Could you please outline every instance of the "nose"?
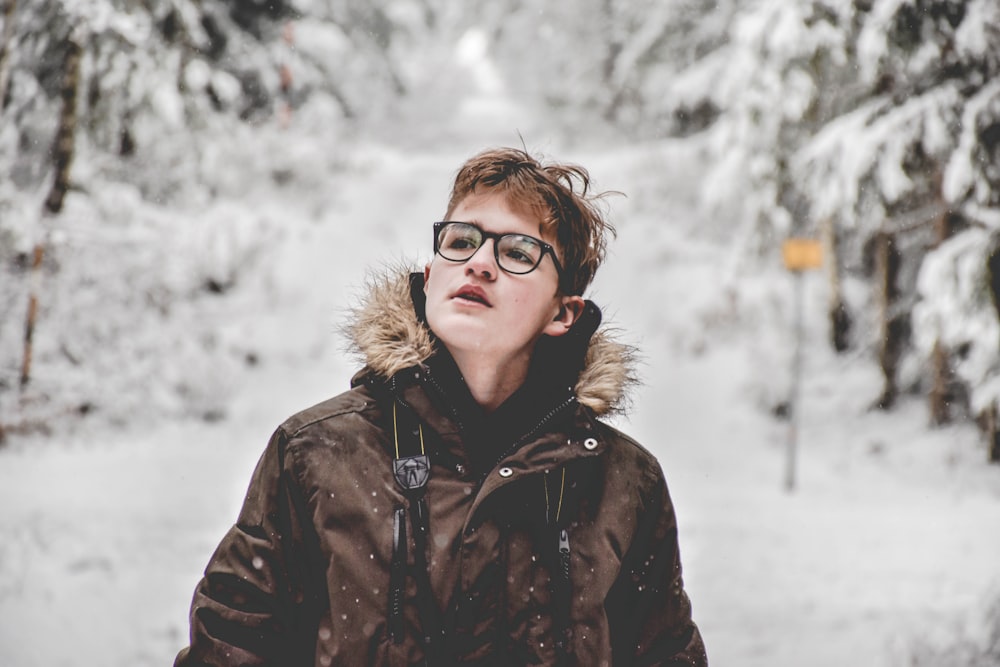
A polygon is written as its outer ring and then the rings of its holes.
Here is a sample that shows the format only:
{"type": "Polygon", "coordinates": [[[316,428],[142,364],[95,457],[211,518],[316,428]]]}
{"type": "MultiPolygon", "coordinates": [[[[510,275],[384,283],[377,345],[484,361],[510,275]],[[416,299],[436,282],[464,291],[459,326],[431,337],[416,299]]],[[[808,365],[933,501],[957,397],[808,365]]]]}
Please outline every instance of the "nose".
{"type": "Polygon", "coordinates": [[[466,262],[466,274],[477,275],[487,280],[493,280],[497,277],[499,270],[496,260],[494,247],[487,250],[487,244],[495,244],[495,239],[486,239],[483,243],[466,262]]]}

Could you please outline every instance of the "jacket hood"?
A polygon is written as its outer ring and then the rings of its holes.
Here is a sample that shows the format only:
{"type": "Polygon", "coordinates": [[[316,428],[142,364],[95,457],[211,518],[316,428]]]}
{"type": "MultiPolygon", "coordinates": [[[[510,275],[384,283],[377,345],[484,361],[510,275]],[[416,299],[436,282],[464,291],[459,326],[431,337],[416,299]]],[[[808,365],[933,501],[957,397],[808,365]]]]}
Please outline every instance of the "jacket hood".
{"type": "MultiPolygon", "coordinates": [[[[359,304],[351,310],[344,329],[351,351],[359,356],[368,371],[387,379],[405,369],[423,365],[437,350],[435,339],[423,318],[423,275],[400,268],[393,268],[368,276],[359,304]]],[[[623,412],[627,409],[630,389],[637,383],[636,349],[617,340],[611,327],[600,326],[601,314],[596,305],[588,301],[585,316],[564,336],[557,338],[543,337],[535,353],[550,354],[558,350],[580,358],[575,365],[578,369],[574,389],[578,402],[600,416],[623,412]],[[580,351],[570,349],[578,346],[580,351]]]]}

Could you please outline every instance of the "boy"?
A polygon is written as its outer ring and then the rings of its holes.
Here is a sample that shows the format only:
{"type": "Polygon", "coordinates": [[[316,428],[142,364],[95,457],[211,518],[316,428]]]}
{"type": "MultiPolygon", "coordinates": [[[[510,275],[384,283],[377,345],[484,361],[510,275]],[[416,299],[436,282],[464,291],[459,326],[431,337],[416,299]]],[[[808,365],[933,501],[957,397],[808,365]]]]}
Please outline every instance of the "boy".
{"type": "Polygon", "coordinates": [[[619,407],[632,376],[630,350],[599,330],[601,311],[581,297],[603,258],[609,226],[595,206],[586,170],[572,165],[542,164],[524,151],[498,148],[473,157],[458,171],[445,219],[433,226],[434,259],[419,273],[376,280],[348,330],[365,363],[348,392],[290,418],[276,431],[259,463],[238,520],[213,555],[191,605],[191,645],[179,654],[175,666],[202,665],[706,665],[705,651],[682,584],[675,515],[659,465],[641,446],[597,419],[619,407]]]}

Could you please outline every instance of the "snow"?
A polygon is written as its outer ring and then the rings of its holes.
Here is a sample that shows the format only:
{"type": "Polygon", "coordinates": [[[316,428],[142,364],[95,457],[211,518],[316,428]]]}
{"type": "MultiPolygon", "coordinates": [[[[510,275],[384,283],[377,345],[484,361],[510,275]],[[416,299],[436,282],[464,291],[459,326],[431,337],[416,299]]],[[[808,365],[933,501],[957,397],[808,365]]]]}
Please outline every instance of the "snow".
{"type": "Polygon", "coordinates": [[[859,73],[863,81],[873,81],[881,70],[888,56],[890,46],[887,37],[891,32],[892,22],[900,8],[907,0],[882,0],[874,3],[860,34],[857,47],[858,55],[859,73]]]}
{"type": "MultiPolygon", "coordinates": [[[[335,333],[370,269],[397,262],[418,266],[429,259],[430,224],[443,213],[451,178],[461,161],[487,145],[517,144],[518,129],[528,128],[528,148],[587,166],[601,188],[627,193],[608,201],[620,233],[590,295],[644,354],[643,384],[630,415],[615,422],[660,457],[678,510],[686,585],[714,667],[890,667],[910,665],[919,646],[947,646],[961,635],[983,642],[985,609],[1000,596],[996,557],[1000,544],[1000,469],[988,465],[975,428],[968,424],[931,429],[920,397],[904,396],[893,413],[870,410],[881,386],[876,363],[863,348],[838,357],[826,342],[826,283],[819,273],[803,275],[805,317],[795,492],[782,487],[790,425],[772,414],[791,387],[792,277],[733,249],[733,224],[746,231],[754,221],[711,219],[699,205],[709,138],[641,143],[562,142],[568,129],[513,106],[483,108],[499,91],[486,87],[432,127],[399,126],[344,139],[325,126],[322,100],[297,110],[285,131],[271,126],[239,130],[183,158],[199,180],[179,181],[173,199],[152,207],[136,187],[88,177],[90,196],[69,197],[62,247],[63,283],[50,286],[52,298],[107,317],[100,331],[68,318],[57,333],[43,318],[38,335],[58,335],[67,351],[113,339],[131,364],[88,366],[53,379],[53,366],[38,366],[39,382],[75,382],[82,396],[98,394],[114,418],[95,416],[49,436],[10,436],[0,458],[0,665],[166,665],[186,642],[188,604],[202,569],[237,512],[252,470],[272,430],[288,415],[344,389],[356,365],[335,333]],[[128,263],[119,283],[101,284],[113,262],[128,263]],[[219,296],[198,292],[207,277],[230,286],[219,296]],[[140,302],[161,293],[166,314],[155,316],[140,302]]],[[[824,146],[847,150],[839,134],[824,146]]]]}
{"type": "Polygon", "coordinates": [[[1000,96],[1000,81],[993,81],[983,86],[981,90],[971,97],[962,112],[961,127],[958,145],[950,157],[943,179],[943,195],[950,201],[960,201],[971,189],[977,196],[972,201],[983,201],[989,197],[989,186],[980,182],[982,178],[981,172],[974,166],[978,159],[976,153],[979,148],[980,115],[984,115],[1000,96]]]}
{"type": "MultiPolygon", "coordinates": [[[[812,212],[817,219],[836,214],[847,223],[857,218],[860,223],[871,224],[869,220],[882,221],[883,215],[859,217],[856,212],[861,208],[862,186],[869,171],[875,171],[879,195],[890,204],[913,194],[915,184],[903,170],[904,158],[918,143],[930,155],[940,154],[948,143],[945,139],[945,121],[953,116],[959,101],[959,93],[954,85],[944,84],[895,106],[887,106],[887,100],[877,98],[830,122],[804,145],[795,156],[794,161],[808,187],[817,193],[812,205],[812,212]]],[[[955,173],[949,178],[959,185],[950,186],[949,193],[957,192],[961,180],[970,178],[971,168],[963,161],[953,163],[961,154],[957,150],[948,169],[955,173]]]]}
{"type": "Polygon", "coordinates": [[[990,46],[989,32],[1000,17],[1000,9],[995,3],[988,0],[973,0],[967,3],[966,12],[966,17],[958,27],[956,31],[955,40],[956,49],[963,54],[972,54],[976,55],[988,53],[990,46]]]}
{"type": "Polygon", "coordinates": [[[972,387],[970,404],[975,414],[989,406],[990,402],[999,398],[996,386],[987,382],[995,372],[996,347],[1000,337],[1000,325],[997,321],[996,311],[984,286],[988,284],[987,272],[990,234],[987,230],[973,227],[949,239],[930,253],[922,265],[917,283],[920,300],[913,309],[915,344],[927,359],[937,340],[954,350],[965,347],[967,351],[954,361],[955,372],[972,387]]]}

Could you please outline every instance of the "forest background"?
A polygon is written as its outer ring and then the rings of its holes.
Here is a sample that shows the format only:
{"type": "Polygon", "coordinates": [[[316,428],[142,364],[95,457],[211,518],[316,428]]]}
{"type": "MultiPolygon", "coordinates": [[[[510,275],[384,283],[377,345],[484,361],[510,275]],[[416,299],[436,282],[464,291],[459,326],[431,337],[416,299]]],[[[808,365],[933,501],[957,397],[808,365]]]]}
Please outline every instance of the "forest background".
{"type": "MultiPolygon", "coordinates": [[[[391,148],[418,153],[494,140],[588,155],[618,155],[611,148],[634,147],[647,190],[626,205],[646,211],[660,199],[682,196],[697,223],[683,228],[688,238],[726,249],[711,276],[728,303],[704,317],[719,338],[775,334],[747,323],[746,286],[780,266],[782,241],[798,237],[820,240],[824,254],[815,325],[832,363],[867,365],[878,387],[866,387],[868,408],[893,414],[919,403],[920,429],[940,433],[954,422],[974,433],[972,454],[985,469],[1000,456],[1000,8],[994,0],[636,0],[586,0],[558,5],[538,0],[450,3],[443,0],[5,0],[0,52],[0,440],[18,446],[145,424],[193,420],[213,424],[230,419],[240,384],[261,365],[262,332],[249,333],[231,316],[262,292],[286,299],[281,276],[267,270],[272,248],[301,232],[289,218],[309,218],[342,204],[344,188],[379,174],[391,148]],[[310,193],[293,213],[254,192],[310,193]],[[668,162],[683,154],[698,178],[682,179],[668,162]]],[[[798,417],[785,377],[765,373],[755,386],[755,408],[779,425],[798,417]]],[[[961,649],[963,665],[1000,662],[1000,612],[992,612],[992,640],[961,649]]],[[[853,383],[829,386],[832,403],[859,390],[853,383]]],[[[782,334],[769,354],[772,362],[796,342],[782,334]]],[[[397,230],[377,229],[391,250],[397,230]]],[[[780,287],[755,302],[763,313],[780,287]]]]}

